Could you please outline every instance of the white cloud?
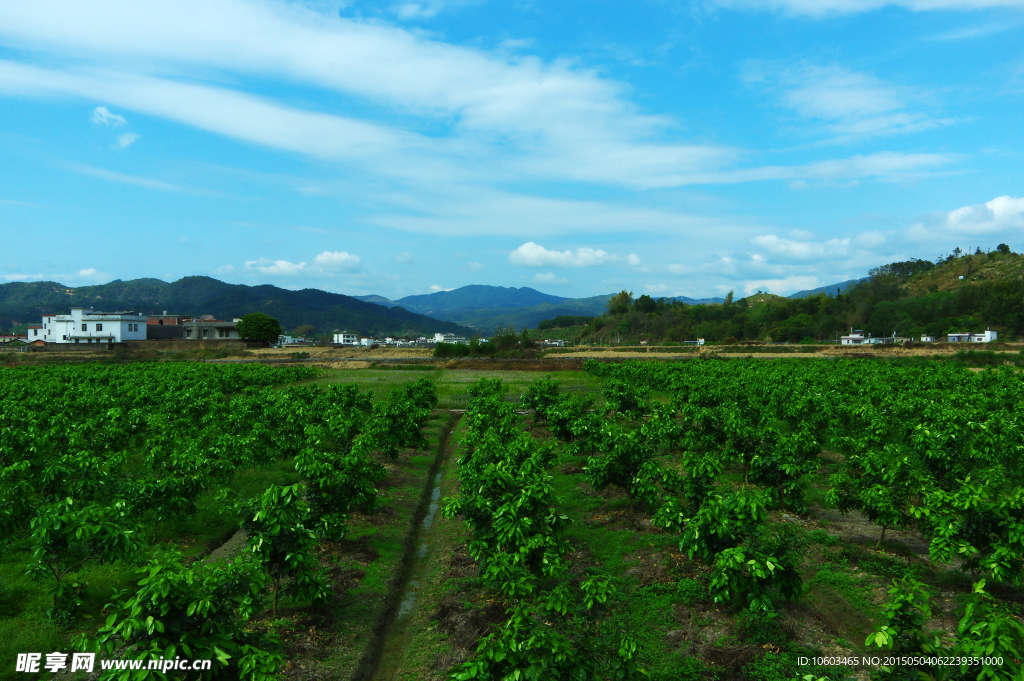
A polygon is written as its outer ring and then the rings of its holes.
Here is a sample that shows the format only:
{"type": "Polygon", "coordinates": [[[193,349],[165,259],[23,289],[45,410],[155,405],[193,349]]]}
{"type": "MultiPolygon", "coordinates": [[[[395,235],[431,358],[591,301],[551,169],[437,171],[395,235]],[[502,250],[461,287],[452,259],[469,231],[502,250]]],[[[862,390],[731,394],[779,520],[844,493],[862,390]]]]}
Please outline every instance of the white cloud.
{"type": "Polygon", "coordinates": [[[673,264],[668,266],[668,271],[673,274],[680,276],[688,274],[693,272],[692,268],[682,264],[673,264]]]}
{"type": "Polygon", "coordinates": [[[910,228],[911,237],[926,238],[937,233],[949,235],[969,235],[996,234],[1012,229],[1016,230],[1024,228],[1024,198],[1017,198],[1009,196],[999,196],[983,204],[965,206],[952,211],[934,213],[924,216],[910,228]]]}
{"type": "Polygon", "coordinates": [[[645,290],[650,293],[662,293],[667,290],[668,290],[668,286],[664,284],[645,284],[644,287],[645,290]]]}
{"type": "Polygon", "coordinates": [[[533,278],[534,282],[541,284],[558,286],[559,285],[569,285],[569,280],[565,277],[560,278],[552,272],[546,273],[536,273],[533,278]]]}
{"type": "Polygon", "coordinates": [[[264,274],[272,275],[293,276],[302,273],[306,268],[306,262],[294,263],[284,260],[272,260],[265,258],[259,258],[258,260],[246,261],[244,266],[248,269],[254,269],[264,274]]]}
{"type": "Polygon", "coordinates": [[[820,242],[797,241],[780,238],[773,234],[753,237],[750,242],[761,247],[773,254],[793,259],[803,260],[815,258],[834,257],[846,255],[850,244],[850,239],[832,239],[825,242],[820,242]]]}
{"type": "Polygon", "coordinates": [[[636,267],[640,265],[641,261],[639,257],[635,254],[629,254],[625,259],[626,264],[632,267],[636,267]]]}
{"type": "Polygon", "coordinates": [[[912,89],[888,83],[866,73],[857,72],[838,66],[822,66],[806,63],[789,66],[763,62],[748,62],[744,68],[743,77],[748,84],[765,88],[777,96],[781,104],[806,119],[820,122],[826,130],[837,137],[834,141],[846,142],[871,137],[910,133],[951,124],[953,119],[937,119],[923,113],[911,110],[908,100],[925,98],[912,89]]]}
{"type": "Polygon", "coordinates": [[[394,258],[396,262],[401,263],[411,262],[413,259],[411,255],[407,252],[402,252],[397,254],[394,258]]]}
{"type": "Polygon", "coordinates": [[[884,243],[889,238],[885,235],[877,231],[871,231],[860,234],[852,240],[858,245],[867,248],[874,248],[884,243]]]}
{"type": "Polygon", "coordinates": [[[116,148],[123,149],[128,147],[140,138],[140,135],[132,132],[121,135],[117,138],[116,148]]]}
{"type": "Polygon", "coordinates": [[[822,17],[871,11],[888,6],[901,7],[913,11],[958,10],[970,11],[991,8],[1024,8],[1024,0],[708,0],[709,4],[730,8],[778,11],[789,14],[822,17]]]}
{"type": "Polygon", "coordinates": [[[87,268],[83,269],[80,269],[77,274],[78,277],[95,277],[98,273],[97,269],[91,268],[87,268]]]}
{"type": "Polygon", "coordinates": [[[91,121],[98,125],[109,125],[115,127],[121,125],[126,124],[126,120],[123,116],[111,113],[105,106],[97,106],[94,110],[91,117],[91,121]]]}
{"type": "MultiPolygon", "coordinates": [[[[25,69],[18,75],[7,69],[0,88],[17,89],[25,94],[67,91],[278,148],[303,147],[303,152],[327,158],[344,149],[368,159],[378,155],[381,134],[443,148],[446,154],[462,160],[487,160],[495,173],[642,186],[666,186],[671,176],[711,170],[739,157],[736,151],[719,145],[671,141],[676,122],[664,116],[644,115],[624,97],[627,86],[564,59],[552,62],[444,43],[417,31],[314,11],[295,3],[228,0],[165,0],[142,4],[121,0],[38,0],[32,3],[0,4],[0,38],[84,65],[80,68],[25,69]],[[364,123],[365,131],[331,130],[332,126],[357,126],[357,121],[270,105],[240,94],[166,79],[132,75],[120,70],[128,60],[136,70],[160,74],[216,70],[303,83],[357,97],[409,114],[447,123],[455,120],[451,139],[437,139],[364,123]],[[492,164],[497,149],[507,163],[492,164]]],[[[417,2],[420,12],[432,12],[433,2],[417,2]]],[[[409,166],[407,158],[393,164],[396,168],[409,166]]]]}
{"type": "Polygon", "coordinates": [[[482,263],[474,261],[467,266],[469,270],[473,271],[477,271],[483,268],[482,263]]]}
{"type": "Polygon", "coordinates": [[[229,264],[228,265],[224,265],[220,267],[216,268],[215,273],[219,275],[224,275],[232,273],[235,269],[235,267],[229,264]]]}
{"type": "Polygon", "coordinates": [[[177,185],[157,180],[120,173],[81,164],[68,164],[63,166],[72,171],[98,178],[162,191],[171,191],[191,193],[205,193],[177,185]]]}
{"type": "Polygon", "coordinates": [[[399,20],[405,21],[427,19],[432,18],[441,12],[454,6],[470,4],[464,1],[440,0],[425,0],[422,2],[400,2],[392,6],[391,11],[399,20]]]}
{"type": "MultiPolygon", "coordinates": [[[[577,248],[575,252],[568,250],[560,252],[547,249],[540,245],[533,242],[526,242],[509,254],[509,259],[513,264],[534,267],[587,267],[622,260],[620,256],[585,247],[577,248]]],[[[627,260],[631,264],[639,264],[639,260],[635,255],[631,255],[627,260]]]]}
{"type": "Polygon", "coordinates": [[[344,251],[338,252],[325,251],[314,257],[314,262],[320,267],[324,269],[340,269],[351,270],[358,269],[361,264],[361,258],[344,251]]]}
{"type": "Polygon", "coordinates": [[[820,285],[818,277],[805,275],[796,275],[778,279],[767,279],[745,282],[743,289],[747,296],[759,290],[763,290],[780,295],[784,295],[798,291],[816,288],[820,285]]]}
{"type": "Polygon", "coordinates": [[[438,285],[431,285],[429,289],[433,292],[442,292],[442,291],[446,292],[454,290],[454,288],[444,288],[438,285]]]}
{"type": "Polygon", "coordinates": [[[29,274],[14,273],[2,275],[2,278],[10,282],[33,281],[37,281],[46,278],[46,275],[40,274],[29,274]]]}

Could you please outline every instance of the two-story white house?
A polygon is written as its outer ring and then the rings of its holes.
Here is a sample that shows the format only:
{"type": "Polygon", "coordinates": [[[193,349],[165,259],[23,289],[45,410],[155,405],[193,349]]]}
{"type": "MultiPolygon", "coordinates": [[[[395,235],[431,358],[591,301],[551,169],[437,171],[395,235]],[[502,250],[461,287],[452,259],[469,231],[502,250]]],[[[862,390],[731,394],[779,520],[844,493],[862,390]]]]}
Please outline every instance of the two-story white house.
{"type": "Polygon", "coordinates": [[[343,331],[333,333],[333,345],[341,345],[354,346],[359,344],[359,338],[357,334],[343,330],[343,331]]]}
{"type": "Polygon", "coordinates": [[[465,337],[460,336],[450,333],[435,333],[433,341],[434,343],[463,344],[467,343],[465,337]]]}
{"type": "Polygon", "coordinates": [[[131,340],[146,340],[146,317],[130,311],[102,312],[80,307],[73,307],[68,315],[47,315],[42,317],[41,339],[47,342],[58,343],[119,343],[131,340]]]}

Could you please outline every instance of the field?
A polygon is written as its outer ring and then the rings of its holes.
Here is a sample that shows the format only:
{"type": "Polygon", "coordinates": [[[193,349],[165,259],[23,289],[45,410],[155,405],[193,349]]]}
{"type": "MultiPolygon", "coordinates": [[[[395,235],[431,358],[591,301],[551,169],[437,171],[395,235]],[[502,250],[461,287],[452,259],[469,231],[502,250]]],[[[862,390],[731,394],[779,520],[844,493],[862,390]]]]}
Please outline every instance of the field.
{"type": "MultiPolygon", "coordinates": [[[[955,362],[920,359],[698,359],[587,365],[585,371],[482,370],[433,366],[337,369],[320,366],[178,362],[0,367],[5,393],[0,415],[0,679],[15,678],[18,654],[49,653],[94,652],[99,660],[213,658],[208,673],[109,670],[103,678],[474,679],[611,679],[788,681],[796,678],[1019,679],[1024,648],[1024,479],[1018,411],[1024,392],[1018,373],[999,358],[979,372],[955,362]],[[865,655],[931,657],[884,666],[861,661],[865,655]],[[963,664],[938,666],[941,656],[954,656],[963,664]]],[[[63,668],[61,678],[96,676],[63,668]]]]}

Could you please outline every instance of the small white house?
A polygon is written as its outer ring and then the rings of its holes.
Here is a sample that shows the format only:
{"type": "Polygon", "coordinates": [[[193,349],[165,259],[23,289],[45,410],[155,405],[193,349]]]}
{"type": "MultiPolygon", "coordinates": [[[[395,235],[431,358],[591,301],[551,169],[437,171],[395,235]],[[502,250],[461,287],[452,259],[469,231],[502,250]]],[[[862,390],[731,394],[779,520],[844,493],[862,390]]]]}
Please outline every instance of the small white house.
{"type": "MultiPolygon", "coordinates": [[[[129,311],[111,312],[98,312],[85,308],[71,308],[70,315],[47,315],[42,318],[42,326],[39,334],[43,341],[57,343],[118,343],[131,340],[146,340],[146,317],[129,311]]],[[[30,336],[29,341],[36,339],[30,336]]]]}
{"type": "Polygon", "coordinates": [[[346,331],[341,331],[333,333],[333,344],[338,345],[342,345],[355,346],[359,344],[359,340],[357,334],[346,331]]]}
{"type": "Polygon", "coordinates": [[[984,332],[976,334],[971,334],[970,342],[977,342],[986,343],[995,341],[998,337],[998,332],[988,329],[984,332]]]}
{"type": "Polygon", "coordinates": [[[845,335],[841,337],[841,345],[857,345],[864,344],[869,340],[865,336],[863,330],[851,330],[850,335],[845,335]]]}
{"type": "Polygon", "coordinates": [[[923,342],[935,342],[935,337],[929,336],[921,336],[920,341],[923,342]]]}

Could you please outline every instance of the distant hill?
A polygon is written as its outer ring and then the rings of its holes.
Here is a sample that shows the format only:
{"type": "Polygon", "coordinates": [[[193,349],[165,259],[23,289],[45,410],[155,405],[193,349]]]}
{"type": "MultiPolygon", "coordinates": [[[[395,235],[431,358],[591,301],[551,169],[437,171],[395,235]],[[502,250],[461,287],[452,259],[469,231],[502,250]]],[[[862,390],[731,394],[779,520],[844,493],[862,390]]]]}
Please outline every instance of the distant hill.
{"type": "Polygon", "coordinates": [[[562,315],[579,316],[599,316],[607,310],[607,303],[612,295],[603,295],[589,298],[573,299],[563,299],[556,303],[548,302],[527,307],[498,309],[482,309],[462,310],[447,317],[461,324],[472,327],[482,335],[490,335],[496,326],[512,324],[518,329],[528,326],[533,329],[541,321],[562,315]]]}
{"type": "Polygon", "coordinates": [[[853,279],[838,283],[831,284],[813,289],[800,291],[790,295],[787,297],[793,299],[803,298],[824,293],[834,295],[838,292],[842,292],[849,288],[854,286],[869,279],[869,277],[864,277],[859,279],[853,279]]]}
{"type": "Polygon", "coordinates": [[[568,299],[543,293],[528,287],[517,288],[482,285],[470,285],[449,291],[442,291],[431,294],[408,296],[394,302],[409,310],[433,316],[468,310],[520,308],[534,306],[545,303],[557,303],[568,299]]]}
{"type": "Polygon", "coordinates": [[[682,302],[689,305],[721,304],[725,302],[725,297],[719,297],[695,299],[684,296],[678,296],[673,298],[670,298],[670,300],[682,302]]]}
{"type": "Polygon", "coordinates": [[[385,306],[386,307],[394,307],[399,304],[385,297],[378,295],[364,295],[362,296],[352,296],[355,298],[364,302],[367,302],[385,306]]]}
{"type": "Polygon", "coordinates": [[[335,329],[345,329],[372,335],[420,335],[444,332],[468,334],[471,330],[452,322],[438,320],[398,307],[390,308],[344,295],[313,289],[290,291],[270,285],[250,286],[230,284],[208,277],[192,276],[169,283],[157,279],[117,280],[107,284],[74,288],[55,282],[14,282],[0,285],[0,327],[28,322],[38,323],[44,313],[66,313],[73,304],[106,311],[131,310],[145,314],[160,313],[195,315],[208,314],[228,319],[254,312],[263,312],[279,320],[286,330],[304,324],[312,324],[321,333],[328,333],[335,329]]]}

